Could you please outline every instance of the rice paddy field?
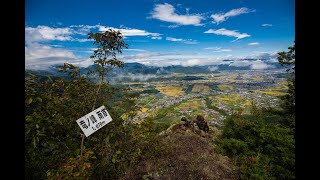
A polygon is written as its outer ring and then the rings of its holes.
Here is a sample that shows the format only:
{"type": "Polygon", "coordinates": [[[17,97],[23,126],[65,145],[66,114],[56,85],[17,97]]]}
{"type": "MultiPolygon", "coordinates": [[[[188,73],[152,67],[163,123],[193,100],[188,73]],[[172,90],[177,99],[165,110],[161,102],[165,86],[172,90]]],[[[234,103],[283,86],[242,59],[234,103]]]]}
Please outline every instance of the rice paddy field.
{"type": "Polygon", "coordinates": [[[194,84],[193,89],[192,87],[192,92],[196,92],[194,93],[199,92],[203,92],[207,93],[210,92],[210,88],[207,86],[203,84],[194,84]]]}
{"type": "Polygon", "coordinates": [[[182,87],[175,85],[159,85],[155,88],[161,92],[159,93],[161,93],[167,96],[179,96],[183,95],[183,92],[182,87]]]}
{"type": "Polygon", "coordinates": [[[229,85],[224,85],[220,84],[222,85],[218,85],[218,88],[222,91],[232,91],[233,90],[233,86],[229,85]]]}
{"type": "Polygon", "coordinates": [[[154,118],[157,123],[175,123],[180,122],[181,115],[189,118],[194,119],[198,114],[202,115],[207,119],[221,118],[223,116],[227,116],[233,112],[240,111],[244,114],[249,114],[252,103],[254,102],[260,106],[275,106],[280,96],[285,94],[287,90],[287,83],[285,78],[273,80],[274,83],[262,75],[240,73],[231,74],[225,73],[223,74],[194,74],[188,78],[183,78],[187,75],[179,74],[173,74],[166,77],[173,80],[168,81],[142,82],[130,84],[134,90],[142,93],[137,103],[142,109],[136,113],[139,115],[145,115],[141,119],[148,117],[154,118]],[[256,86],[250,86],[251,83],[256,86]]]}

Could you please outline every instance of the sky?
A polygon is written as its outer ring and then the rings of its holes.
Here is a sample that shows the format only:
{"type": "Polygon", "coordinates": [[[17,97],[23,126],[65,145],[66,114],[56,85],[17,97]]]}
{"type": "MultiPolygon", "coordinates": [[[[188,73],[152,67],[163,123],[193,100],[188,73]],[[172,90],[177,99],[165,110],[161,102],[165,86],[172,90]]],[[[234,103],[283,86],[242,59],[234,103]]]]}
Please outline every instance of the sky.
{"type": "Polygon", "coordinates": [[[89,32],[102,32],[110,28],[121,31],[125,41],[130,46],[123,53],[118,55],[119,59],[127,63],[134,62],[152,66],[161,66],[180,65],[185,66],[208,65],[215,66],[226,63],[226,59],[233,60],[228,62],[230,66],[249,66],[253,69],[273,69],[272,63],[276,62],[277,52],[286,51],[288,47],[294,44],[295,36],[295,0],[190,0],[184,1],[168,0],[55,0],[25,0],[25,69],[43,70],[51,66],[68,62],[82,67],[86,67],[93,64],[93,60],[89,58],[95,48],[92,41],[87,40],[89,32]],[[245,58],[254,58],[257,60],[245,60],[245,58]]]}

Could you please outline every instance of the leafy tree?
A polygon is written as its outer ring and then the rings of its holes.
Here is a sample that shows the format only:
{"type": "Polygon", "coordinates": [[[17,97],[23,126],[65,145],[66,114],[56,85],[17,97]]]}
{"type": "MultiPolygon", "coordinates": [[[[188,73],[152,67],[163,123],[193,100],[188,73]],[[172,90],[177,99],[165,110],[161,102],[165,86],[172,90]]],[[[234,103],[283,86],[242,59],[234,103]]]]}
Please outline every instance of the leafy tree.
{"type": "Polygon", "coordinates": [[[92,74],[98,74],[100,81],[98,88],[96,92],[96,96],[92,110],[94,110],[94,107],[102,84],[104,80],[105,75],[114,67],[123,67],[124,63],[121,61],[117,59],[116,54],[118,53],[122,53],[122,49],[124,48],[128,48],[128,45],[124,42],[123,37],[120,31],[115,31],[111,29],[110,29],[103,33],[94,33],[90,32],[88,35],[88,39],[93,39],[95,43],[92,43],[98,47],[96,48],[98,49],[94,50],[94,53],[90,58],[94,59],[94,64],[96,65],[96,69],[89,72],[92,74]]]}
{"type": "MultiPolygon", "coordinates": [[[[122,39],[121,33],[117,31],[109,30],[104,33],[90,33],[88,37],[93,39],[98,48],[92,57],[97,68],[92,73],[97,73],[101,83],[97,85],[80,73],[80,68],[68,63],[58,66],[60,73],[68,73],[68,78],[49,77],[37,76],[33,74],[27,75],[25,79],[25,112],[26,122],[25,126],[26,160],[26,179],[43,179],[47,177],[60,177],[58,169],[68,162],[72,164],[78,164],[85,159],[76,157],[80,155],[81,130],[75,122],[76,119],[83,116],[85,112],[90,112],[94,109],[96,105],[105,105],[114,120],[105,128],[86,139],[85,154],[87,156],[89,151],[94,151],[94,157],[100,155],[99,152],[106,148],[104,142],[114,138],[116,142],[120,140],[122,136],[115,136],[123,131],[123,121],[120,116],[127,111],[134,112],[136,108],[135,103],[138,94],[130,92],[130,88],[120,87],[113,87],[103,81],[110,68],[117,67],[123,67],[123,62],[116,59],[116,53],[121,53],[121,49],[127,46],[122,39]]],[[[96,160],[89,158],[85,163],[92,163],[87,168],[96,164],[96,160]]],[[[110,153],[116,152],[115,147],[110,147],[110,153]]],[[[73,175],[77,176],[79,172],[72,170],[73,175]]],[[[68,171],[61,174],[67,175],[68,171]]],[[[112,154],[107,155],[112,157],[112,154]]]]}
{"type": "Polygon", "coordinates": [[[25,82],[25,115],[26,119],[25,128],[25,139],[26,179],[121,179],[129,168],[135,167],[141,158],[155,158],[166,149],[157,138],[158,133],[168,127],[166,124],[156,124],[152,119],[148,119],[142,123],[136,124],[126,121],[122,118],[125,113],[129,120],[134,117],[140,108],[136,103],[139,93],[133,91],[129,88],[124,86],[113,86],[105,82],[107,73],[111,68],[123,66],[123,62],[117,60],[116,53],[121,53],[122,48],[127,46],[123,41],[120,32],[109,30],[104,33],[90,33],[88,37],[93,39],[98,48],[92,57],[97,68],[90,73],[97,76],[99,80],[97,84],[95,80],[81,74],[80,68],[69,63],[65,63],[58,67],[61,73],[67,74],[68,78],[37,76],[33,74],[26,75],[25,82]],[[84,149],[83,156],[80,156],[81,130],[78,126],[75,120],[88,112],[91,112],[94,107],[102,105],[106,107],[113,120],[113,121],[96,132],[89,137],[84,139],[84,149]]]}
{"type": "Polygon", "coordinates": [[[293,77],[288,79],[288,89],[287,94],[282,97],[282,101],[281,105],[287,114],[295,115],[295,76],[294,78],[295,72],[295,45],[292,46],[287,48],[290,50],[287,52],[279,52],[278,55],[278,60],[280,64],[286,67],[290,67],[287,70],[287,71],[292,73],[293,75],[293,77]]]}
{"type": "Polygon", "coordinates": [[[58,66],[56,67],[60,70],[57,72],[66,73],[68,72],[68,76],[72,78],[80,78],[80,68],[69,63],[64,63],[64,65],[62,66],[58,66]]]}
{"type": "Polygon", "coordinates": [[[278,58],[279,63],[283,66],[290,67],[290,68],[286,70],[288,71],[292,71],[292,73],[295,73],[295,45],[288,47],[289,51],[287,52],[279,52],[278,55],[279,55],[278,58]]]}
{"type": "Polygon", "coordinates": [[[282,123],[286,117],[284,114],[274,112],[274,111],[262,109],[263,108],[253,107],[251,116],[246,116],[239,114],[233,114],[224,121],[223,131],[221,136],[218,140],[218,145],[217,150],[233,158],[240,167],[240,175],[242,179],[293,179],[295,176],[295,149],[294,136],[291,129],[282,123]]]}

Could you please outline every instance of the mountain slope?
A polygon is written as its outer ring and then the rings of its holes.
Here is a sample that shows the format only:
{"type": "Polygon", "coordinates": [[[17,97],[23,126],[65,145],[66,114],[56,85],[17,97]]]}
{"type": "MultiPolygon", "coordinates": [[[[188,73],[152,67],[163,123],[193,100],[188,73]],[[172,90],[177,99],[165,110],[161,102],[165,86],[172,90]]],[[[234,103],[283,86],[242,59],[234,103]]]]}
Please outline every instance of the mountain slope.
{"type": "Polygon", "coordinates": [[[139,164],[128,171],[123,179],[181,179],[185,180],[190,179],[239,179],[238,171],[236,166],[234,166],[228,158],[214,152],[212,141],[212,136],[214,136],[216,130],[211,129],[207,135],[203,137],[193,132],[191,129],[187,128],[181,124],[178,124],[171,127],[159,136],[167,150],[168,151],[162,153],[160,157],[142,159],[139,164]]]}

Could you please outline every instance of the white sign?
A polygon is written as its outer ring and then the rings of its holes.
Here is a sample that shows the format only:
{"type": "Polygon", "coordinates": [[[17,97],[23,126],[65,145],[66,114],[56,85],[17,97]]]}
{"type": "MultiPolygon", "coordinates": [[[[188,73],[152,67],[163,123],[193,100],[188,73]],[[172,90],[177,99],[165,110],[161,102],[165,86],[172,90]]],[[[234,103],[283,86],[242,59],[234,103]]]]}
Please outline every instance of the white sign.
{"type": "Polygon", "coordinates": [[[78,119],[76,122],[77,122],[81,129],[84,133],[86,137],[90,136],[90,135],[98,130],[107,124],[112,121],[112,119],[105,107],[106,106],[102,106],[78,119]]]}

